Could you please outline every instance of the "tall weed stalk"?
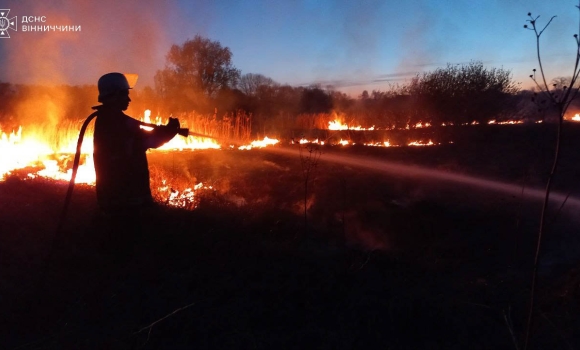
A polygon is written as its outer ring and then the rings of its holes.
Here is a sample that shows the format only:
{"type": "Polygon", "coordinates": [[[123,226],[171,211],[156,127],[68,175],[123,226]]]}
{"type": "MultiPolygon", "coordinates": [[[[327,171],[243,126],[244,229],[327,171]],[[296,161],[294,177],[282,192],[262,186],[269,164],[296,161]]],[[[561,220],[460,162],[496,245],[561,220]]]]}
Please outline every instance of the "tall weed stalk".
{"type": "MultiPolygon", "coordinates": [[[[533,266],[529,306],[524,345],[524,350],[527,350],[530,342],[534,317],[535,297],[537,288],[538,268],[542,250],[542,241],[546,228],[546,223],[547,209],[554,176],[556,173],[560,156],[561,139],[563,120],[570,103],[578,96],[579,88],[578,82],[580,58],[580,45],[579,34],[574,34],[577,49],[574,66],[570,80],[567,85],[563,85],[561,81],[555,81],[551,86],[547,83],[546,76],[542,60],[540,40],[543,33],[546,29],[557,16],[552,16],[544,27],[539,27],[537,21],[540,16],[534,16],[528,12],[528,23],[523,27],[530,30],[534,33],[536,40],[536,53],[539,66],[539,77],[536,76],[537,70],[533,68],[533,74],[529,76],[534,82],[539,93],[534,99],[540,106],[547,103],[557,110],[557,131],[555,148],[552,165],[546,184],[545,193],[541,215],[533,266]]],[[[580,34],[580,17],[579,19],[579,32],[580,34]]],[[[577,7],[580,10],[580,1],[577,7]]]]}

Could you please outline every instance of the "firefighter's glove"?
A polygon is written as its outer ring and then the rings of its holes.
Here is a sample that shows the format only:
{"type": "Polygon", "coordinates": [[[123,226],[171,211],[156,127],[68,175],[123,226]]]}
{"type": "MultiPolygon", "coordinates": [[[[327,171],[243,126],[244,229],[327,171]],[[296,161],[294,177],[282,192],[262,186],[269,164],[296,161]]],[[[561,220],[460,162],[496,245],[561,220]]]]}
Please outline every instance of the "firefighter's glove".
{"type": "Polygon", "coordinates": [[[172,118],[170,117],[168,122],[166,126],[170,129],[173,130],[177,131],[180,127],[180,123],[178,119],[176,118],[172,118]]]}

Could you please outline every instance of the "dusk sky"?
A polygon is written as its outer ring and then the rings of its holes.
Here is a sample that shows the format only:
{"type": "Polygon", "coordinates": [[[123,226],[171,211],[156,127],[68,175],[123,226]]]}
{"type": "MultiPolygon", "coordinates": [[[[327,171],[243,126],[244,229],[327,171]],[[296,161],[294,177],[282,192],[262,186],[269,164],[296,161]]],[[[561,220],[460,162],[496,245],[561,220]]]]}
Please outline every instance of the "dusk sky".
{"type": "Polygon", "coordinates": [[[10,38],[0,40],[1,69],[0,80],[18,83],[44,83],[95,84],[100,75],[110,71],[131,72],[140,74],[138,87],[152,86],[155,71],[164,67],[166,53],[172,44],[181,44],[199,34],[230,48],[233,54],[233,64],[243,73],[260,73],[278,82],[293,85],[330,84],[343,91],[356,95],[365,90],[386,90],[389,83],[403,83],[416,74],[452,64],[468,63],[473,60],[482,61],[485,66],[509,69],[524,88],[530,86],[529,74],[537,65],[534,33],[523,28],[529,12],[540,15],[540,26],[545,25],[551,16],[557,16],[541,38],[548,77],[570,76],[574,61],[575,45],[573,34],[578,32],[577,0],[484,0],[334,1],[158,1],[150,0],[130,1],[0,0],[0,8],[10,9],[9,17],[18,16],[18,31],[8,30],[10,38]],[[22,24],[82,26],[80,32],[22,32],[22,24]],[[46,16],[46,23],[21,23],[22,16],[46,16]]]}

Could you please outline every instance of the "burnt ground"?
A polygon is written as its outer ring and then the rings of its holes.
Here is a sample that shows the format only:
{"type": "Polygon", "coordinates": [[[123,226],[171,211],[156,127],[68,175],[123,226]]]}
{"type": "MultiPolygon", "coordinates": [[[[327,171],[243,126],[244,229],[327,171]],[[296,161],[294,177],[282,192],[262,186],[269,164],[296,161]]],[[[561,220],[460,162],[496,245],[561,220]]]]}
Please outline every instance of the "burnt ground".
{"type": "MultiPolygon", "coordinates": [[[[0,184],[0,349],[214,348],[445,349],[515,349],[514,338],[521,347],[529,300],[529,284],[541,203],[525,197],[404,174],[390,174],[324,160],[332,155],[354,156],[379,162],[393,161],[513,183],[526,188],[541,185],[549,168],[551,152],[549,138],[532,137],[525,142],[508,131],[495,137],[428,148],[324,148],[306,190],[307,218],[304,217],[305,186],[298,146],[293,146],[294,156],[265,150],[150,153],[152,185],[164,177],[177,188],[203,182],[208,188],[197,192],[198,201],[196,210],[173,209],[162,204],[142,214],[139,224],[121,232],[109,228],[109,220],[97,214],[93,187],[77,186],[60,241],[52,244],[67,184],[41,179],[23,180],[17,175],[0,184]],[[106,239],[108,232],[127,239],[106,239]]],[[[580,249],[577,208],[571,198],[561,211],[557,202],[551,206],[541,265],[532,349],[576,349],[580,343],[580,249]]],[[[570,137],[555,187],[563,193],[578,197],[577,147],[570,137]]]]}

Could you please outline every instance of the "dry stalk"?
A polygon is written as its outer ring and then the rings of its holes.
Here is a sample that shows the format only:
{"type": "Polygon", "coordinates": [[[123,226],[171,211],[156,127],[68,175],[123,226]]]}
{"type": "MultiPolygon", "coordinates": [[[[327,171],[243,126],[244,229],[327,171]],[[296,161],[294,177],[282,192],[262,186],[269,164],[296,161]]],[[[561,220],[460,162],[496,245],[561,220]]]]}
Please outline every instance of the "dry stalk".
{"type": "Polygon", "coordinates": [[[177,309],[163,317],[155,321],[149,325],[133,333],[133,335],[139,334],[140,333],[146,330],[148,330],[147,338],[143,345],[147,343],[150,338],[151,332],[154,326],[159,323],[172,316],[196,304],[194,302],[187,305],[177,309]]]}
{"type": "MultiPolygon", "coordinates": [[[[536,39],[536,51],[538,63],[540,68],[541,82],[536,79],[536,68],[530,76],[542,94],[557,108],[558,114],[558,124],[555,149],[553,163],[547,180],[544,199],[542,208],[538,235],[533,267],[530,296],[530,303],[525,335],[524,350],[528,349],[530,339],[532,330],[532,325],[534,316],[535,296],[537,288],[538,266],[541,253],[543,233],[545,232],[547,211],[553,178],[556,172],[559,161],[561,140],[561,133],[564,116],[570,104],[578,95],[579,87],[575,86],[580,73],[580,41],[577,33],[574,36],[577,48],[574,67],[569,86],[558,87],[555,83],[552,90],[547,83],[540,52],[540,37],[556,16],[551,17],[545,26],[540,29],[537,25],[538,16],[534,17],[528,12],[529,21],[524,27],[534,32],[536,39]]],[[[580,10],[580,1],[577,7],[580,10]]],[[[579,33],[580,31],[580,19],[579,21],[579,33]]]]}
{"type": "Polygon", "coordinates": [[[509,331],[514,345],[515,350],[519,350],[519,347],[516,335],[514,331],[512,319],[511,321],[511,306],[509,306],[507,314],[505,310],[503,310],[503,314],[504,320],[509,331]]]}

